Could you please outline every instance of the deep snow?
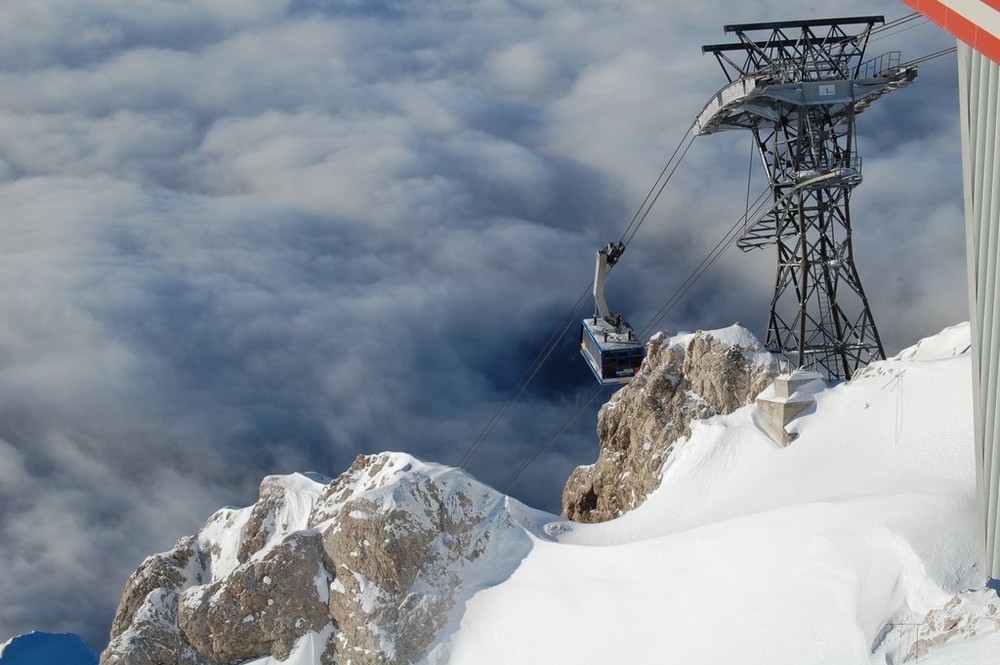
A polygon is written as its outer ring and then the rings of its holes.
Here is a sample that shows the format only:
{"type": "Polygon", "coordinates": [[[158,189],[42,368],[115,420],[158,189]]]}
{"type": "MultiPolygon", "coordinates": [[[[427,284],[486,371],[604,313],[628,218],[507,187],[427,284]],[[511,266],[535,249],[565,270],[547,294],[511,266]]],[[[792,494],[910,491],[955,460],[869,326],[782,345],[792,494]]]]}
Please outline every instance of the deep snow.
{"type": "MultiPolygon", "coordinates": [[[[448,640],[433,651],[428,662],[461,665],[653,663],[770,665],[898,663],[910,652],[927,611],[944,607],[956,593],[983,587],[984,578],[978,567],[968,325],[958,325],[864,371],[853,379],[817,393],[816,404],[791,423],[799,437],[786,449],[774,444],[761,430],[752,407],[695,424],[690,438],[678,445],[665,470],[663,485],[639,508],[613,522],[581,526],[525,509],[522,523],[534,546],[512,574],[472,596],[448,640]]],[[[917,660],[928,665],[976,665],[1000,662],[1000,637],[993,622],[982,619],[977,636],[936,646],[917,660]]],[[[322,635],[302,639],[287,665],[318,664],[322,635]]],[[[991,595],[980,593],[969,603],[983,612],[991,595]]],[[[277,665],[273,659],[260,659],[253,665],[277,665]]]]}

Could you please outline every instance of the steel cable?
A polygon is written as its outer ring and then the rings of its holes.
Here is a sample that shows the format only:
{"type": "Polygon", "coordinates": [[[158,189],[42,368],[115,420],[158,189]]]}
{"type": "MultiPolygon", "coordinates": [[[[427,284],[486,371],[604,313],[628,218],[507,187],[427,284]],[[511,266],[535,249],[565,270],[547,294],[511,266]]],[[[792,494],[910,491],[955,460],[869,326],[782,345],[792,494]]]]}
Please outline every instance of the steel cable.
{"type": "Polygon", "coordinates": [[[546,437],[543,441],[521,465],[510,475],[499,489],[502,493],[506,493],[527,469],[543,454],[550,448],[567,427],[574,422],[579,415],[590,406],[606,386],[599,383],[590,393],[588,398],[582,402],[572,411],[566,415],[563,419],[546,437]]]}
{"type": "MultiPolygon", "coordinates": [[[[508,399],[502,402],[493,416],[469,446],[456,465],[463,469],[479,451],[500,422],[517,402],[568,331],[579,318],[587,298],[593,286],[592,280],[578,300],[568,317],[566,325],[551,337],[522,375],[508,399]]],[[[620,241],[627,246],[644,223],[654,205],[684,158],[694,140],[693,123],[676,147],[623,232],[620,241]]]]}

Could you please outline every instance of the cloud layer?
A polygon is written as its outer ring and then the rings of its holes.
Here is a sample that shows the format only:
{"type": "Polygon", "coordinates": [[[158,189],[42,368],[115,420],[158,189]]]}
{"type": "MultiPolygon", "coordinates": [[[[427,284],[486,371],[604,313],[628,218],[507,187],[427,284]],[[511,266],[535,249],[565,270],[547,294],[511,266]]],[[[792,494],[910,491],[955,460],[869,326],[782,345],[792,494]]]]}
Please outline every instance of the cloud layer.
{"type": "MultiPolygon", "coordinates": [[[[122,581],[147,553],[167,548],[224,503],[250,503],[262,475],[309,469],[335,476],[359,453],[399,448],[426,458],[454,464],[484,427],[590,281],[594,250],[620,233],[698,110],[724,80],[700,44],[721,41],[724,22],[825,16],[824,9],[781,0],[743,4],[738,17],[724,2],[508,0],[413,2],[42,0],[0,8],[0,217],[4,238],[0,268],[0,555],[0,640],[31,629],[76,631],[101,649],[122,581]]],[[[881,100],[859,121],[866,179],[853,201],[859,267],[889,351],[966,317],[954,58],[924,64],[917,85],[881,100]]],[[[741,213],[745,201],[749,136],[719,135],[698,140],[609,285],[609,299],[641,328],[741,213]]],[[[501,484],[590,388],[589,375],[569,338],[468,467],[487,482],[501,484]]],[[[773,256],[732,252],[724,257],[660,327],[763,326],[771,287],[773,256]]],[[[511,489],[528,503],[555,510],[563,480],[574,465],[593,461],[596,449],[592,408],[511,489]]],[[[912,58],[950,45],[948,38],[927,24],[873,43],[872,51],[902,48],[912,58]]],[[[889,20],[907,13],[902,3],[878,2],[889,20]]],[[[871,3],[847,2],[840,13],[872,14],[871,3]]]]}

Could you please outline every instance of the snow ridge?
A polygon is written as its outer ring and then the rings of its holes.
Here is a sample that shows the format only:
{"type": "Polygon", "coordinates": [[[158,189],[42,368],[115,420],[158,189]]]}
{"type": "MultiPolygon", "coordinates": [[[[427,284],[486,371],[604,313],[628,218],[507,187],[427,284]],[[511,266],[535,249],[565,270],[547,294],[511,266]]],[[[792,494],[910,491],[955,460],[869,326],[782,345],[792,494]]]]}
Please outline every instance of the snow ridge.
{"type": "Polygon", "coordinates": [[[359,457],[349,470],[333,481],[296,474],[264,478],[257,504],[242,510],[225,509],[213,515],[199,533],[179,541],[172,551],[149,557],[128,581],[115,623],[113,639],[101,662],[120,664],[138,663],[154,653],[154,662],[204,663],[284,660],[307,653],[353,663],[414,662],[424,657],[436,662],[448,662],[448,638],[457,630],[466,602],[481,589],[503,582],[516,568],[552,516],[526,508],[455,469],[423,462],[405,454],[386,453],[359,457]]]}

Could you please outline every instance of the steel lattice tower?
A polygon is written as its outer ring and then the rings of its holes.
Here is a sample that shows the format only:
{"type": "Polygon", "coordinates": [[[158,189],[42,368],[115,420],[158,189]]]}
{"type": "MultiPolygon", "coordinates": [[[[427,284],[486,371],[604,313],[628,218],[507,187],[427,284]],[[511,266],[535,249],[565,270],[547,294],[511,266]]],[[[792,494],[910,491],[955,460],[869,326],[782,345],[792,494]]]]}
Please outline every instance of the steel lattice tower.
{"type": "Polygon", "coordinates": [[[750,129],[767,173],[774,204],[762,215],[750,221],[737,245],[744,251],[777,245],[777,270],[765,344],[769,350],[784,355],[796,365],[824,373],[832,379],[849,378],[858,367],[886,356],[854,262],[849,201],[852,190],[861,182],[861,161],[856,151],[855,117],[880,96],[914,81],[916,66],[899,64],[899,52],[864,62],[865,49],[873,27],[885,21],[880,16],[731,25],[724,27],[725,32],[735,34],[739,42],[704,46],[702,51],[715,54],[729,82],[708,103],[695,122],[696,135],[734,129],[750,129]]]}

